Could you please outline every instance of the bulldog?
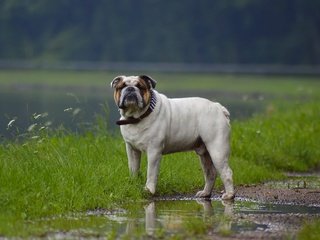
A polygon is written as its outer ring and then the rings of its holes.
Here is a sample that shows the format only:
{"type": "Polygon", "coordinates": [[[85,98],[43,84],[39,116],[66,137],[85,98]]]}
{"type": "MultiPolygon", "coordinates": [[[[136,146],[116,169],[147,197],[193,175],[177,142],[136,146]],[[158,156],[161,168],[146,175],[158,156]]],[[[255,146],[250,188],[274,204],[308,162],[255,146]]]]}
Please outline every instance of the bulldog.
{"type": "Polygon", "coordinates": [[[210,197],[212,192],[217,173],[220,174],[225,189],[222,199],[234,199],[234,191],[232,175],[232,171],[228,164],[228,160],[230,151],[229,138],[230,134],[229,113],[226,108],[219,104],[203,98],[194,97],[192,98],[177,98],[171,99],[162,94],[158,93],[155,89],[156,81],[150,77],[145,75],[139,76],[119,76],[113,79],[111,86],[114,90],[114,99],[119,109],[121,117],[117,122],[120,127],[121,133],[125,141],[128,160],[129,169],[132,175],[137,175],[140,168],[141,152],[147,153],[147,179],[145,189],[155,195],[160,163],[162,155],[177,152],[194,150],[199,156],[204,174],[205,184],[204,189],[196,193],[196,197],[210,197]]]}

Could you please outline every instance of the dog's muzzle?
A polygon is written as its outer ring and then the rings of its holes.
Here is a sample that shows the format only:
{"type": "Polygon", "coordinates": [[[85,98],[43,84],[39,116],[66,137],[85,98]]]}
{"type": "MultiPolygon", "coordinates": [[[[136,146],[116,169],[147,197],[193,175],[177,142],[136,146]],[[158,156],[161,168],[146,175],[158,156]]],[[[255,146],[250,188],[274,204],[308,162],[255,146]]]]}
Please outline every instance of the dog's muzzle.
{"type": "Polygon", "coordinates": [[[134,93],[129,93],[125,95],[119,105],[120,110],[121,109],[125,109],[125,108],[130,106],[131,105],[138,105],[138,98],[136,94],[134,93]]]}
{"type": "Polygon", "coordinates": [[[138,96],[137,90],[133,87],[127,87],[127,88],[123,90],[122,96],[120,100],[118,108],[119,107],[120,109],[124,109],[129,107],[136,106],[140,107],[140,102],[142,98],[141,96],[138,96]]]}

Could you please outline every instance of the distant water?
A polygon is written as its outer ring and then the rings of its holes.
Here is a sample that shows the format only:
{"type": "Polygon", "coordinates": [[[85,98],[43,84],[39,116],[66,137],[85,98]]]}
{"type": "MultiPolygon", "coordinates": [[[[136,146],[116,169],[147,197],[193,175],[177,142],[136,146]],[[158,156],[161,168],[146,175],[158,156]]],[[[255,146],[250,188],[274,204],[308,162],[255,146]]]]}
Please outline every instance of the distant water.
{"type": "MultiPolygon", "coordinates": [[[[119,114],[113,100],[113,95],[110,89],[92,89],[62,88],[31,87],[27,88],[12,88],[0,89],[0,134],[2,138],[11,138],[33,130],[47,127],[53,129],[62,126],[71,131],[81,131],[84,129],[92,127],[95,123],[97,115],[107,116],[108,128],[113,131],[116,127],[115,122],[119,117],[119,114]]],[[[260,96],[250,96],[220,92],[212,92],[208,90],[196,92],[192,91],[182,91],[165,93],[171,97],[181,97],[196,96],[205,97],[214,101],[218,101],[222,104],[227,107],[231,114],[232,119],[246,118],[263,109],[264,103],[260,96]]]]}

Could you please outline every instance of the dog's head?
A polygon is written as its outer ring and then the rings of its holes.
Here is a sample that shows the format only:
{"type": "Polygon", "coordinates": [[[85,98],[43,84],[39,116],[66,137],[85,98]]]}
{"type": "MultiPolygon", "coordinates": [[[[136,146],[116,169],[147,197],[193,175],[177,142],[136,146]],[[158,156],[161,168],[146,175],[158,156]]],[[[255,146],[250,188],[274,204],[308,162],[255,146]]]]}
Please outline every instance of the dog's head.
{"type": "Polygon", "coordinates": [[[156,81],[150,77],[145,75],[141,75],[139,76],[119,76],[113,79],[111,83],[111,87],[114,88],[114,99],[117,105],[121,112],[128,116],[132,116],[136,113],[140,112],[150,103],[151,97],[151,93],[152,89],[156,87],[156,81]]]}

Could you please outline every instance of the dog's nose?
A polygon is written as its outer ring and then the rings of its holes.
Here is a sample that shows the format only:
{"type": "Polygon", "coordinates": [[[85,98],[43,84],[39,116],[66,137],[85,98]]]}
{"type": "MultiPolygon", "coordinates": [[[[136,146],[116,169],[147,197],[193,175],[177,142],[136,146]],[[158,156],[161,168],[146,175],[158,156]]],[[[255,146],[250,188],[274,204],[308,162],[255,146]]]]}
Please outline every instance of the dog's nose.
{"type": "Polygon", "coordinates": [[[133,87],[127,87],[126,91],[131,92],[135,91],[135,88],[133,87]]]}

